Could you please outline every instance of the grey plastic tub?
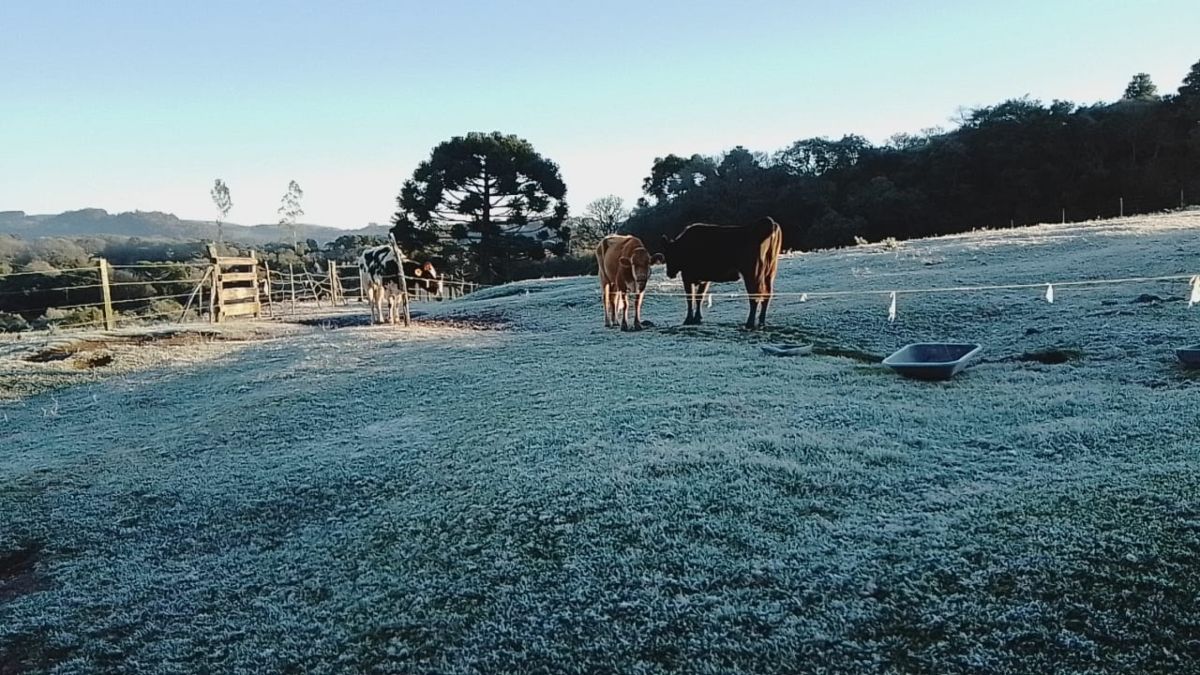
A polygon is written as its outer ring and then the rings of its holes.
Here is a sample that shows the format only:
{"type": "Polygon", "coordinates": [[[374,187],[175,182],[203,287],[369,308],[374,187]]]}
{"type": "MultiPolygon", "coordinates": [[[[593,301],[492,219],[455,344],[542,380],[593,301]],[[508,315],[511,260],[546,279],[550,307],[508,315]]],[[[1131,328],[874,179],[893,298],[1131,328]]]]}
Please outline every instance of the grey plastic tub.
{"type": "Polygon", "coordinates": [[[981,350],[981,345],[972,343],[914,343],[905,346],[885,359],[882,363],[903,376],[925,380],[947,380],[962,370],[981,350]]]}
{"type": "Polygon", "coordinates": [[[1183,366],[1187,368],[1200,368],[1200,344],[1176,349],[1176,353],[1177,357],[1183,366]]]}

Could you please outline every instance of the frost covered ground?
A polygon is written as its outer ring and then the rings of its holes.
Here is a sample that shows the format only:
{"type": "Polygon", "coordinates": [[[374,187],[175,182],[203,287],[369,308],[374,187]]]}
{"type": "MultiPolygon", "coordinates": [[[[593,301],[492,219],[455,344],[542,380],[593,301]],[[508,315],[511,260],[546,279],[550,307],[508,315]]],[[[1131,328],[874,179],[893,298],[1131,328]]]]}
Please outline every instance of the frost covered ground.
{"type": "MultiPolygon", "coordinates": [[[[745,301],[718,297],[701,328],[681,328],[683,299],[657,295],[645,303],[655,329],[627,334],[603,329],[595,278],[516,283],[436,306],[413,329],[290,326],[265,341],[0,403],[0,672],[404,672],[408,673],[661,672],[1200,672],[1200,377],[1177,368],[1172,349],[1200,341],[1200,307],[1188,309],[1186,281],[1058,289],[1053,306],[1035,289],[900,297],[896,324],[887,323],[887,290],[1200,273],[1200,213],[960,235],[790,257],[781,267],[781,292],[880,289],[879,296],[776,301],[765,333],[741,333],[745,301]],[[910,341],[969,340],[984,343],[983,360],[949,383],[903,381],[872,362],[910,341]],[[815,342],[817,354],[792,359],[763,356],[759,342],[815,342]]],[[[678,292],[655,268],[656,291],[678,292]]]]}

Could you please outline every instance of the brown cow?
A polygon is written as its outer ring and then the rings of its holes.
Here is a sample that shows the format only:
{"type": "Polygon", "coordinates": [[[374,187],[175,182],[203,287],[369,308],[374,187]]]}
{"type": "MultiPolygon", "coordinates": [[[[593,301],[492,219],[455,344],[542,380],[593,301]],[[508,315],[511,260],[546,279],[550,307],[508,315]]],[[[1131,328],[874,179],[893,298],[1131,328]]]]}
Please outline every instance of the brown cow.
{"type": "Polygon", "coordinates": [[[649,280],[651,264],[662,261],[662,255],[651,256],[638,237],[626,235],[608,235],[598,245],[596,251],[605,317],[605,327],[617,326],[617,311],[621,312],[621,330],[630,330],[628,323],[629,293],[636,295],[633,330],[641,330],[644,326],[641,318],[646,286],[649,280]]]}
{"type": "Polygon", "coordinates": [[[699,324],[702,318],[700,305],[712,282],[736,281],[739,276],[743,279],[749,299],[750,311],[746,325],[746,329],[754,329],[756,312],[761,304],[757,326],[764,327],[767,308],[772,295],[782,240],[782,229],[772,218],[766,217],[750,226],[724,226],[700,223],[690,225],[674,238],[664,237],[664,246],[668,277],[672,278],[681,273],[688,304],[685,325],[699,324]]]}

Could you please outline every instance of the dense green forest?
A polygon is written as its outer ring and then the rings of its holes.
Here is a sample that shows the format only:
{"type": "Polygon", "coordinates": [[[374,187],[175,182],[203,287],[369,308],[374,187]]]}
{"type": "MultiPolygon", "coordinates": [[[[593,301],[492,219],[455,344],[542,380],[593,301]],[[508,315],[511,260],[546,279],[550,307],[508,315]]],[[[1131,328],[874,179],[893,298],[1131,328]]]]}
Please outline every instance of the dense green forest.
{"type": "Polygon", "coordinates": [[[623,228],[652,243],[695,220],[736,225],[769,214],[783,225],[787,249],[809,249],[850,245],[857,237],[871,241],[892,237],[902,239],[960,232],[976,228],[1020,226],[1033,223],[1089,219],[1168,209],[1200,202],[1200,63],[1194,65],[1175,95],[1161,96],[1147,74],[1136,75],[1118,102],[1081,105],[1057,100],[1047,104],[1025,97],[963,112],[954,130],[895,135],[886,145],[874,146],[859,136],[805,139],[770,154],[738,147],[717,157],[668,155],[657,159],[643,185],[644,196],[623,228]]]}

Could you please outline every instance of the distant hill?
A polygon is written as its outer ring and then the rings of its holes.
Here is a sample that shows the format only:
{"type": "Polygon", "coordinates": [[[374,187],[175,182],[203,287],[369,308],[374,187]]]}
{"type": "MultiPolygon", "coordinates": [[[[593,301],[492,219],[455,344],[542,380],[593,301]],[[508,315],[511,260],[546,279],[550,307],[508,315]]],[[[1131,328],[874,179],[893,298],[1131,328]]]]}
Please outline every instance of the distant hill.
{"type": "MultiPolygon", "coordinates": [[[[172,214],[154,211],[139,211],[111,214],[103,209],[88,208],[54,215],[31,215],[21,211],[0,211],[0,234],[11,234],[27,238],[50,236],[63,237],[108,236],[137,237],[145,239],[191,241],[216,239],[216,224],[212,221],[183,220],[172,214]]],[[[276,224],[248,226],[224,223],[225,239],[246,244],[261,244],[288,240],[291,234],[276,224]]],[[[312,239],[324,244],[345,235],[385,235],[389,228],[381,225],[349,230],[300,223],[297,227],[297,237],[301,240],[312,239]]]]}

